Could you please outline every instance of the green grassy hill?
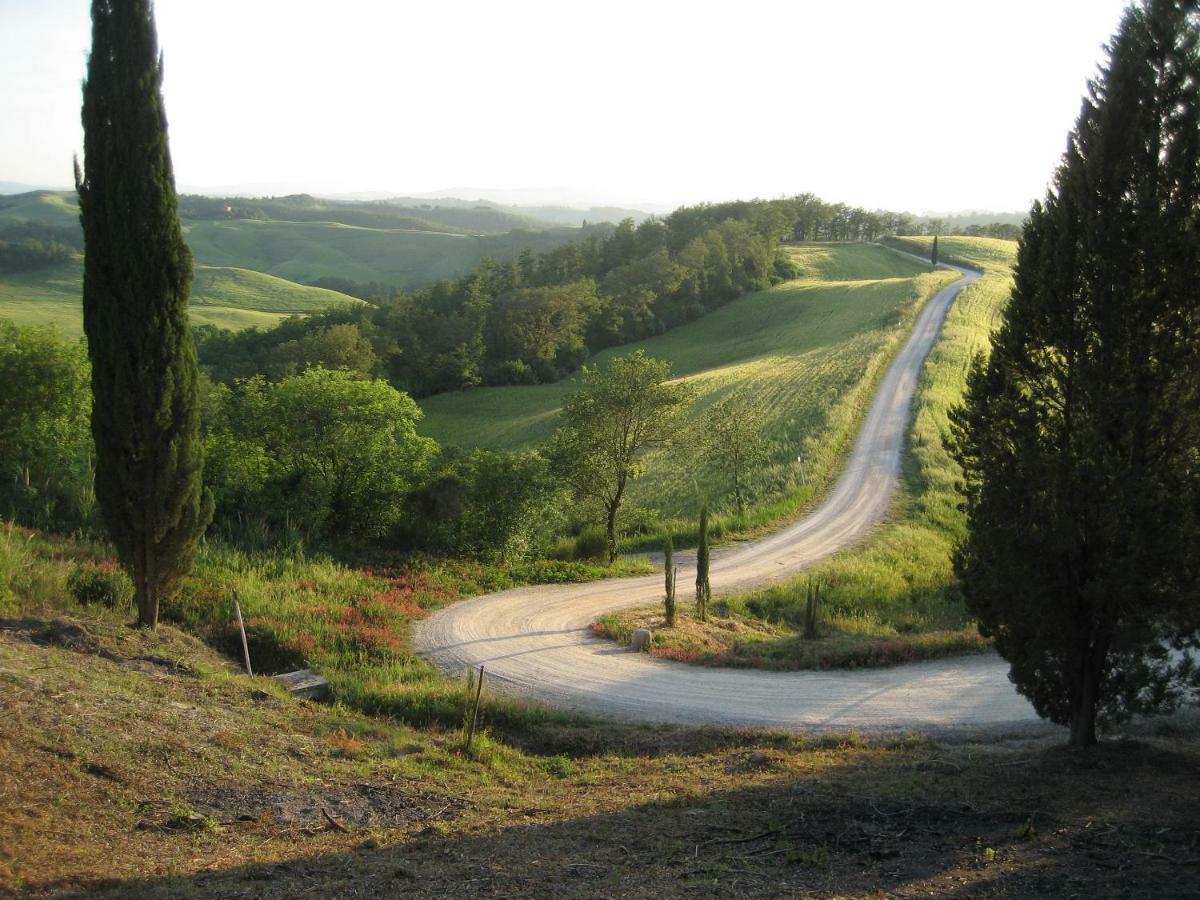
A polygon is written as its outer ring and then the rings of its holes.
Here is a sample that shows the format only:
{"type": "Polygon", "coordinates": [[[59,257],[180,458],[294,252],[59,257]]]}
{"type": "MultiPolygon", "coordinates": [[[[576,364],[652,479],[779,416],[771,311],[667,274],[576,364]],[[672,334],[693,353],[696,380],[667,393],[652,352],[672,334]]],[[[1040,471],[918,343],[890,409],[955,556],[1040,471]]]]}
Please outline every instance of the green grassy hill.
{"type": "MultiPolygon", "coordinates": [[[[747,521],[735,522],[727,515],[721,527],[740,529],[787,515],[809,501],[829,481],[852,440],[878,377],[903,340],[922,302],[957,276],[930,268],[879,246],[860,244],[818,244],[790,249],[803,274],[802,278],[739,299],[697,321],[661,336],[599,354],[594,362],[638,349],[671,362],[675,373],[696,388],[699,397],[691,413],[696,422],[715,401],[743,388],[753,398],[771,445],[771,465],[755,475],[751,488],[758,505],[747,521]],[[804,457],[803,475],[796,457],[804,457]]],[[[512,449],[533,446],[548,437],[557,424],[558,408],[577,383],[570,380],[551,385],[481,389],[426,398],[424,431],[444,443],[512,449]]],[[[694,514],[699,486],[718,510],[729,510],[731,485],[680,450],[651,458],[646,476],[634,484],[630,501],[667,518],[694,514]]]]}
{"type": "MultiPolygon", "coordinates": [[[[580,236],[581,229],[554,225],[492,209],[412,209],[384,204],[352,204],[297,197],[245,202],[244,218],[225,218],[225,202],[211,198],[184,198],[181,207],[185,236],[199,265],[256,271],[303,284],[329,278],[412,289],[468,272],[486,257],[508,260],[527,248],[541,253],[580,236]],[[192,218],[186,214],[190,207],[198,213],[192,218]]],[[[78,203],[71,192],[38,191],[0,198],[0,227],[27,222],[60,228],[78,229],[78,203]]],[[[55,293],[63,273],[45,271],[46,285],[39,277],[0,275],[0,292],[6,296],[55,293]]]]}
{"type": "Polygon", "coordinates": [[[241,218],[312,222],[332,222],[369,228],[459,232],[474,234],[500,234],[515,230],[543,230],[559,224],[578,224],[539,219],[536,214],[514,209],[505,209],[493,204],[462,202],[451,204],[415,200],[341,201],[301,194],[268,198],[217,197],[186,195],[180,197],[180,215],[187,220],[241,218]]]}
{"type": "MultiPolygon", "coordinates": [[[[245,269],[197,266],[192,292],[190,314],[193,324],[209,324],[234,330],[269,327],[288,315],[312,313],[340,303],[358,304],[362,301],[334,291],[292,283],[279,278],[245,269]]],[[[27,273],[6,275],[0,278],[0,318],[7,318],[21,325],[55,324],[65,335],[82,334],[82,312],[81,307],[82,273],[78,263],[27,273]]]]}
{"type": "Polygon", "coordinates": [[[7,196],[0,196],[0,225],[24,222],[34,222],[38,224],[61,227],[79,227],[79,213],[77,201],[74,194],[67,192],[35,191],[29,193],[7,196]]]}
{"type": "MultiPolygon", "coordinates": [[[[982,642],[955,589],[951,560],[952,548],[966,531],[958,485],[963,475],[942,442],[949,431],[949,410],[961,401],[970,364],[978,353],[985,352],[1010,295],[1017,243],[1011,241],[965,237],[941,237],[938,246],[943,259],[980,269],[985,276],[964,288],[949,311],[939,339],[927,359],[915,401],[900,491],[892,516],[866,543],[813,566],[801,576],[746,595],[722,598],[736,615],[737,629],[715,627],[674,631],[663,647],[676,658],[714,664],[782,668],[887,664],[906,659],[935,656],[980,647],[982,642]],[[804,640],[801,635],[810,577],[825,584],[821,607],[823,641],[804,640]]],[[[643,627],[649,620],[644,611],[605,622],[616,636],[626,627],[643,627]]],[[[907,238],[888,242],[923,257],[930,253],[932,238],[907,238]]]]}

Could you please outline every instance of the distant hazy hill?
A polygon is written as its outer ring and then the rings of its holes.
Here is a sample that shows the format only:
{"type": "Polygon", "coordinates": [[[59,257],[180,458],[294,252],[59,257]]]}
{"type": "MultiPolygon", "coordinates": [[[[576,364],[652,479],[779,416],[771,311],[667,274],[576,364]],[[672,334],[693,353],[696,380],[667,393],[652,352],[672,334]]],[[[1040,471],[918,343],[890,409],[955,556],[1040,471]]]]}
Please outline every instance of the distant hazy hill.
{"type": "Polygon", "coordinates": [[[1028,212],[958,211],[942,215],[930,215],[918,217],[925,222],[934,219],[940,219],[945,223],[947,228],[952,231],[974,225],[1004,224],[1021,225],[1028,216],[1028,212]]]}
{"type": "Polygon", "coordinates": [[[77,199],[73,192],[39,191],[0,196],[0,225],[13,223],[32,222],[44,225],[79,227],[79,213],[77,199]]]}
{"type": "Polygon", "coordinates": [[[45,189],[41,186],[30,185],[16,182],[0,181],[0,195],[20,194],[45,189]]]}
{"type": "Polygon", "coordinates": [[[409,289],[464,273],[489,256],[500,260],[512,258],[528,246],[537,252],[548,250],[580,235],[578,228],[513,232],[489,235],[466,234],[459,232],[370,228],[322,221],[185,220],[186,237],[198,262],[252,269],[300,282],[313,282],[325,278],[340,278],[360,283],[373,282],[409,289]]]}
{"type": "Polygon", "coordinates": [[[419,230],[483,235],[504,233],[514,230],[544,230],[555,227],[558,223],[515,210],[505,210],[493,205],[473,204],[436,205],[418,202],[376,201],[358,202],[333,200],[300,194],[282,197],[255,198],[185,195],[180,198],[180,213],[183,218],[209,220],[243,218],[262,220],[317,222],[332,222],[360,227],[395,230],[419,230]]]}
{"type": "Polygon", "coordinates": [[[467,200],[451,197],[424,198],[410,197],[396,197],[380,202],[421,210],[459,208],[488,208],[534,219],[546,223],[577,226],[587,223],[609,222],[616,224],[629,217],[639,223],[650,216],[651,212],[645,210],[618,206],[606,206],[530,205],[504,204],[485,199],[467,200]]]}

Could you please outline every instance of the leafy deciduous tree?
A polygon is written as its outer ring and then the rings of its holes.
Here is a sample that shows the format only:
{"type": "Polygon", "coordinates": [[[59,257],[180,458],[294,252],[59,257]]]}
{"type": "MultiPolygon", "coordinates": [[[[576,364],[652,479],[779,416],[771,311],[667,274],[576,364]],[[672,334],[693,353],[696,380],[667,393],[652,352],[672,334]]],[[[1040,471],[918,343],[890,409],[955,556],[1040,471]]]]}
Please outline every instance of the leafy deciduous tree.
{"type": "Polygon", "coordinates": [[[415,433],[421,411],[414,401],[385,382],[360,380],[354,372],[315,368],[275,383],[259,377],[240,383],[235,390],[222,389],[219,414],[208,435],[215,487],[237,503],[289,521],[315,535],[347,534],[379,538],[400,520],[404,499],[435,450],[434,442],[415,433]]]}
{"type": "Polygon", "coordinates": [[[683,385],[669,383],[670,365],[640,352],[612,359],[602,368],[584,367],[582,389],[565,401],[562,413],[564,423],[551,440],[547,452],[555,472],[569,484],[578,499],[595,501],[601,506],[605,521],[608,560],[615,560],[617,553],[617,519],[629,482],[641,474],[643,456],[651,450],[669,445],[679,429],[691,391],[683,385]]]}
{"type": "Polygon", "coordinates": [[[63,342],[52,328],[20,328],[10,322],[0,321],[0,408],[0,512],[35,527],[72,528],[86,524],[92,505],[92,442],[88,426],[91,400],[86,352],[80,344],[63,342]]]}
{"type": "Polygon", "coordinates": [[[742,515],[745,510],[747,476],[756,469],[766,464],[769,458],[768,445],[763,429],[763,419],[746,393],[737,393],[715,404],[703,420],[704,426],[701,437],[708,462],[732,482],[737,515],[742,515]]]}

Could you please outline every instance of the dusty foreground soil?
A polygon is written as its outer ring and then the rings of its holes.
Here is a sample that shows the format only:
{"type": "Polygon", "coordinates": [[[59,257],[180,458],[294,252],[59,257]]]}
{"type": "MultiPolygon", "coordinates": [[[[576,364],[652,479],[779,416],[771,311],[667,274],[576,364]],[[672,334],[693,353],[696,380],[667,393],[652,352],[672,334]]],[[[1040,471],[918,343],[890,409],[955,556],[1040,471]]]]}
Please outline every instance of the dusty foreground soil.
{"type": "MultiPolygon", "coordinates": [[[[1007,681],[1005,664],[995,656],[973,656],[871,671],[783,673],[698,669],[630,653],[592,635],[587,626],[605,612],[657,603],[662,589],[660,576],[651,576],[587,584],[521,588],[450,606],[417,625],[414,639],[417,649],[451,673],[483,664],[494,686],[563,707],[626,720],[817,731],[840,728],[940,731],[962,727],[1025,731],[1042,729],[1032,709],[1007,681]]],[[[846,467],[826,501],[808,517],[769,537],[717,554],[710,577],[716,594],[757,586],[795,574],[814,562],[862,540],[887,514],[897,486],[902,452],[922,363],[937,339],[948,308],[962,288],[980,276],[962,268],[963,277],[927,303],[909,339],[883,378],[846,467]]],[[[694,581],[694,570],[680,570],[680,584],[694,581]]]]}
{"type": "Polygon", "coordinates": [[[511,747],[485,741],[464,755],[455,734],[432,733],[286,698],[265,683],[238,675],[194,640],[168,629],[154,639],[118,626],[77,619],[0,621],[0,895],[132,898],[247,897],[661,897],[706,896],[1180,897],[1200,894],[1200,726],[1185,717],[1130,731],[1088,755],[1067,752],[1055,737],[945,743],[919,738],[842,734],[807,740],[790,734],[631,726],[541,725],[511,747]]]}

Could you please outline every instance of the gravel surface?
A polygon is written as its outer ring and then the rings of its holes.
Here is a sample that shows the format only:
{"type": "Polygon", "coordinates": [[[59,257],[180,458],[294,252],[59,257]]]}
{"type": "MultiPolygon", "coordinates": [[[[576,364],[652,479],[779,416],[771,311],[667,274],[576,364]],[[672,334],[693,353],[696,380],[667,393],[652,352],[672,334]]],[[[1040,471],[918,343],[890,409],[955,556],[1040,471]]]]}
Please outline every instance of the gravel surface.
{"type": "MultiPolygon", "coordinates": [[[[452,674],[483,664],[492,687],[566,708],[619,719],[699,725],[761,727],[807,731],[844,730],[950,732],[1035,732],[1047,728],[1007,680],[1007,665],[994,653],[920,662],[886,669],[784,673],[689,666],[636,654],[593,635],[587,627],[603,613],[661,601],[661,575],[580,584],[525,587],[471,599],[442,610],[417,625],[414,640],[418,651],[452,674]]],[[[883,378],[846,467],[824,502],[811,514],[771,536],[714,553],[711,576],[714,595],[752,588],[795,575],[814,562],[862,541],[887,515],[896,491],[911,407],[925,358],[936,341],[948,309],[960,290],[981,274],[955,266],[963,276],[926,303],[910,337],[883,378]]],[[[694,582],[694,568],[679,567],[680,585],[694,582]]]]}

